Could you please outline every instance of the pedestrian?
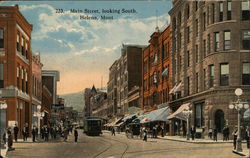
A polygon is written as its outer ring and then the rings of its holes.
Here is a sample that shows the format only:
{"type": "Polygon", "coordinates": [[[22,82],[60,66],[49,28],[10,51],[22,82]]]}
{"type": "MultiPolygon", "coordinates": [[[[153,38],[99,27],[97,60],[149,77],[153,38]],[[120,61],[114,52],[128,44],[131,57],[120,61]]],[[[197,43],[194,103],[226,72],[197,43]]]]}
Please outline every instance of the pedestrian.
{"type": "Polygon", "coordinates": [[[217,141],[217,129],[215,128],[214,127],[213,136],[214,141],[217,141]]]}
{"type": "Polygon", "coordinates": [[[25,126],[25,140],[27,141],[29,134],[29,130],[28,123],[26,123],[25,126]]]}
{"type": "Polygon", "coordinates": [[[248,126],[247,126],[245,134],[245,138],[247,142],[247,147],[249,150],[250,146],[250,139],[249,141],[250,137],[250,131],[248,126]]]}
{"type": "Polygon", "coordinates": [[[32,141],[35,142],[36,136],[36,130],[35,126],[33,126],[32,131],[32,141]]]}
{"type": "Polygon", "coordinates": [[[144,130],[144,136],[143,141],[147,142],[147,130],[144,126],[143,132],[144,130]]]}
{"type": "Polygon", "coordinates": [[[229,139],[229,132],[230,134],[229,128],[230,127],[226,126],[226,133],[225,131],[226,135],[226,141],[230,140],[229,139]]]}
{"type": "Polygon", "coordinates": [[[192,139],[193,140],[194,140],[195,134],[195,129],[193,125],[190,130],[191,135],[192,139]]]}
{"type": "Polygon", "coordinates": [[[11,129],[9,127],[7,132],[8,136],[8,151],[14,150],[13,149],[12,147],[13,143],[13,138],[11,133],[11,129]]]}
{"type": "Polygon", "coordinates": [[[44,131],[45,141],[48,141],[49,139],[49,130],[47,126],[45,126],[44,131]]]}
{"type": "Polygon", "coordinates": [[[26,141],[26,126],[25,123],[22,131],[23,138],[23,141],[26,141]]]}
{"type": "Polygon", "coordinates": [[[40,137],[41,135],[41,139],[44,139],[44,126],[40,129],[40,135],[41,133],[40,137]]]}
{"type": "Polygon", "coordinates": [[[238,133],[238,131],[237,127],[236,127],[232,135],[233,135],[233,140],[234,150],[236,150],[236,145],[238,133]]]}
{"type": "Polygon", "coordinates": [[[211,140],[212,140],[212,132],[213,132],[212,128],[209,128],[209,132],[208,135],[211,140]]]}
{"type": "Polygon", "coordinates": [[[112,137],[114,135],[115,137],[115,129],[116,128],[112,127],[112,137]]]}
{"type": "Polygon", "coordinates": [[[18,124],[15,124],[14,131],[14,136],[15,142],[17,142],[17,138],[19,130],[18,126],[16,125],[18,124]]]}
{"type": "Polygon", "coordinates": [[[227,140],[226,139],[226,127],[224,126],[222,130],[223,137],[223,141],[227,140]]]}
{"type": "Polygon", "coordinates": [[[161,134],[163,138],[164,136],[164,125],[162,125],[161,128],[161,134]]]}
{"type": "Polygon", "coordinates": [[[64,135],[63,133],[64,137],[64,141],[67,141],[68,135],[68,130],[65,126],[64,131],[64,135]]]}
{"type": "Polygon", "coordinates": [[[76,128],[75,127],[74,132],[75,142],[77,142],[78,138],[78,132],[76,128]]]}

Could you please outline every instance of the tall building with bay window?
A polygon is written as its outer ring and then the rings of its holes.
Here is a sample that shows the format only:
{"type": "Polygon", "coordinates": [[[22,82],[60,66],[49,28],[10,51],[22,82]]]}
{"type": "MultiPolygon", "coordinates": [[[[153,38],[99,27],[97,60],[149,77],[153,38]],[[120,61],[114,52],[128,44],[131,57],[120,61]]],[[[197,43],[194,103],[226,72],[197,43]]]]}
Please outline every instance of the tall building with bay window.
{"type": "Polygon", "coordinates": [[[142,86],[142,110],[146,111],[150,111],[156,109],[161,106],[166,106],[169,101],[170,82],[171,76],[171,35],[171,28],[169,24],[166,28],[161,31],[158,28],[151,36],[149,42],[150,44],[143,50],[142,63],[142,81],[143,79],[142,86]]]}
{"type": "MultiPolygon", "coordinates": [[[[237,97],[234,92],[237,87],[243,89],[243,95],[239,97],[243,101],[250,102],[250,16],[249,1],[232,1],[228,0],[224,1],[191,1],[173,0],[173,7],[169,12],[172,23],[172,73],[172,81],[171,100],[170,105],[173,111],[175,111],[187,102],[193,112],[191,118],[191,125],[195,126],[198,134],[202,137],[207,136],[209,128],[216,129],[220,134],[224,126],[228,125],[231,132],[237,123],[237,111],[229,109],[229,104],[236,101],[237,97]]],[[[185,120],[172,119],[171,129],[172,135],[179,134],[186,127],[185,120]]]]}
{"type": "Polygon", "coordinates": [[[18,125],[21,133],[21,128],[22,130],[24,124],[28,124],[31,130],[32,116],[31,108],[32,102],[32,63],[31,42],[31,38],[32,26],[25,18],[20,12],[17,5],[8,7],[4,6],[0,6],[0,92],[1,90],[0,99],[1,101],[5,100],[7,104],[7,108],[4,113],[1,109],[1,121],[6,120],[4,125],[1,127],[14,126],[15,123],[18,125]]]}

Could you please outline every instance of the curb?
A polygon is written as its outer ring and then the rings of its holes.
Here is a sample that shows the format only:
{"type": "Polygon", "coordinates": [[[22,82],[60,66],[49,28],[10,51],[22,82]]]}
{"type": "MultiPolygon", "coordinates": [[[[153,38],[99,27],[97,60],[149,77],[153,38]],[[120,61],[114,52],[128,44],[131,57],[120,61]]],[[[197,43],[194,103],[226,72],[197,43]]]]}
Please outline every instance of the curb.
{"type": "Polygon", "coordinates": [[[183,142],[195,144],[220,144],[231,143],[233,143],[229,141],[225,142],[202,142],[200,141],[196,142],[194,141],[180,140],[173,139],[165,138],[158,137],[158,139],[167,140],[172,141],[183,142]]]}
{"type": "Polygon", "coordinates": [[[232,152],[241,156],[248,156],[242,152],[239,152],[235,150],[232,150],[232,152]]]}

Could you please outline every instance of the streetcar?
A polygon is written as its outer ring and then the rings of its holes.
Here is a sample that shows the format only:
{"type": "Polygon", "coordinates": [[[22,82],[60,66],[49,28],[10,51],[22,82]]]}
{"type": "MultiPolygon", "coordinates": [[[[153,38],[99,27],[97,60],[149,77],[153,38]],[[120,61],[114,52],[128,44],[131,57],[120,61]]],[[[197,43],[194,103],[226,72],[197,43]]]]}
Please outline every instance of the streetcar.
{"type": "Polygon", "coordinates": [[[85,133],[90,136],[100,136],[98,135],[102,134],[102,119],[98,117],[87,117],[84,121],[84,133],[85,133]]]}

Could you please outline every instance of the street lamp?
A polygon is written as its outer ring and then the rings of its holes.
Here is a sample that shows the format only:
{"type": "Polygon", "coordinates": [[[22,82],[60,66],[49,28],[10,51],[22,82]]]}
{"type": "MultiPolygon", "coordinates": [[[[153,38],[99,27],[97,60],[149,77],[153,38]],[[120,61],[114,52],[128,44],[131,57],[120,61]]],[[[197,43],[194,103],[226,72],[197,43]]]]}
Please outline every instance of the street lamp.
{"type": "Polygon", "coordinates": [[[44,112],[41,112],[41,105],[37,105],[37,112],[34,112],[33,116],[36,117],[38,117],[38,125],[37,123],[38,129],[38,134],[40,134],[40,128],[41,124],[40,126],[40,121],[44,116],[45,115],[44,112]]]}
{"type": "Polygon", "coordinates": [[[189,120],[191,113],[192,115],[192,109],[191,111],[188,107],[188,109],[185,109],[183,112],[185,116],[186,114],[187,120],[187,139],[188,141],[190,137],[189,124],[189,120]]]}
{"type": "MultiPolygon", "coordinates": [[[[1,115],[1,111],[8,108],[7,107],[6,101],[0,101],[0,117],[1,115]]],[[[1,126],[2,128],[1,121],[1,117],[0,119],[0,156],[2,157],[1,153],[2,141],[2,129],[1,126]]]]}
{"type": "Polygon", "coordinates": [[[235,91],[235,93],[238,98],[236,102],[232,102],[229,106],[229,109],[236,109],[238,112],[238,131],[237,140],[236,151],[241,152],[242,150],[241,134],[240,121],[240,110],[244,108],[245,109],[249,108],[249,106],[247,102],[242,102],[240,99],[240,97],[243,93],[242,89],[238,88],[235,91]]]}

